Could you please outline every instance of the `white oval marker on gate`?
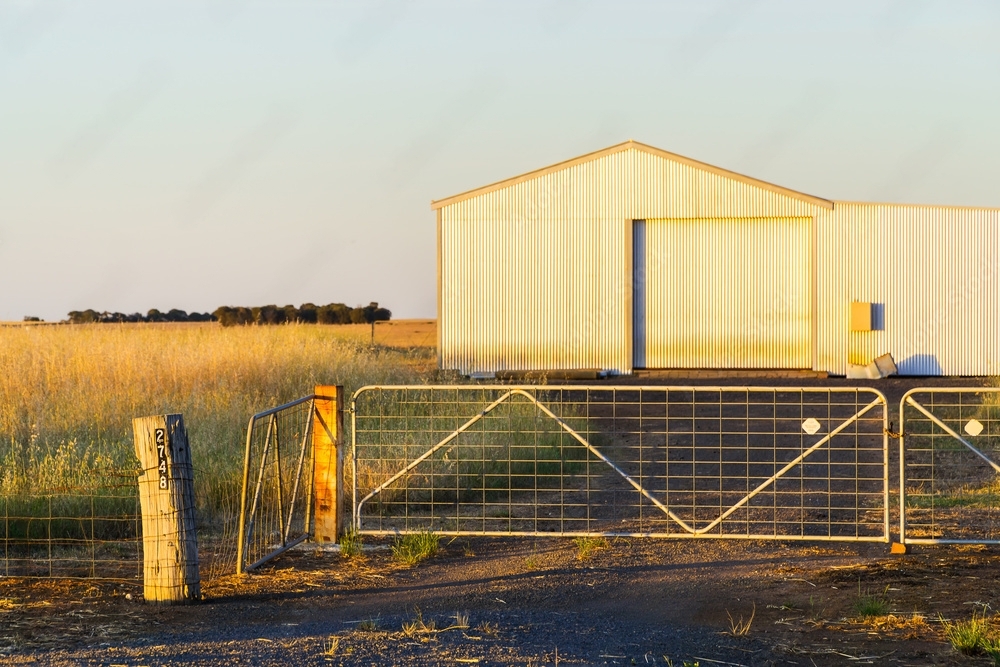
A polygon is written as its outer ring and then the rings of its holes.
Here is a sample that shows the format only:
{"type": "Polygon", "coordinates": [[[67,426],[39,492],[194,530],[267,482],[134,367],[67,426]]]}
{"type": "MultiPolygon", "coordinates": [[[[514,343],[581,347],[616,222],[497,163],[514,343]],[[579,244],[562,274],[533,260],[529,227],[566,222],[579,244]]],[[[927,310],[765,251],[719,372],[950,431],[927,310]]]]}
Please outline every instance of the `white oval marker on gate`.
{"type": "Polygon", "coordinates": [[[802,428],[807,434],[812,435],[816,433],[821,429],[821,425],[815,418],[809,418],[802,423],[802,428]]]}
{"type": "Polygon", "coordinates": [[[973,436],[978,436],[984,429],[983,424],[979,421],[975,419],[971,419],[965,426],[964,429],[967,434],[973,436]]]}

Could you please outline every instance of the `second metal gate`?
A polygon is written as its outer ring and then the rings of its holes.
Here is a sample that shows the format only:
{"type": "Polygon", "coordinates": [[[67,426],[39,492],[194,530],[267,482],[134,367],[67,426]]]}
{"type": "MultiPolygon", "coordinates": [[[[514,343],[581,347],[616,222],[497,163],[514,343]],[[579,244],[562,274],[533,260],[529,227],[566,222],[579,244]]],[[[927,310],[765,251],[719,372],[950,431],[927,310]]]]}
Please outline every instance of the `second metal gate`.
{"type": "Polygon", "coordinates": [[[1000,544],[1000,388],[968,387],[915,388],[904,395],[900,404],[902,438],[900,442],[900,505],[902,509],[900,524],[900,541],[906,544],[1000,544]]]}
{"type": "Polygon", "coordinates": [[[366,386],[355,393],[351,403],[353,524],[363,534],[389,534],[431,530],[444,534],[509,535],[584,535],[889,541],[886,400],[879,391],[863,388],[551,386],[366,386]]]}

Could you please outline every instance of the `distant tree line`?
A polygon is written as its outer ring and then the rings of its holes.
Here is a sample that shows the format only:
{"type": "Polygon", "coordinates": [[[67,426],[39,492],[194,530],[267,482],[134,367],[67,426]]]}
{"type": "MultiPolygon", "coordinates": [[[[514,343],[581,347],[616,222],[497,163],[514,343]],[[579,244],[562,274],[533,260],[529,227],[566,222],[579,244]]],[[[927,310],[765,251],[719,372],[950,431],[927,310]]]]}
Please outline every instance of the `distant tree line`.
{"type": "Polygon", "coordinates": [[[140,313],[99,312],[92,309],[68,312],[68,322],[73,324],[96,323],[168,322],[202,322],[217,321],[226,326],[258,324],[265,325],[293,323],[346,324],[372,324],[377,321],[388,321],[392,312],[375,302],[368,305],[351,308],[339,302],[320,306],[310,303],[303,304],[297,308],[292,305],[283,306],[269,305],[258,307],[235,307],[223,306],[210,313],[186,312],[179,309],[172,309],[164,313],[156,309],[151,309],[144,315],[140,313]]]}
{"type": "Polygon", "coordinates": [[[381,307],[375,301],[366,306],[351,308],[339,302],[320,306],[310,303],[303,304],[297,308],[291,305],[280,307],[273,305],[252,308],[222,306],[211,314],[224,326],[256,324],[263,325],[291,323],[348,324],[373,323],[377,321],[388,321],[391,317],[391,311],[381,307]]]}
{"type": "Polygon", "coordinates": [[[144,315],[140,313],[127,314],[118,312],[98,312],[91,309],[81,311],[72,311],[68,313],[68,321],[73,324],[92,323],[160,322],[207,322],[215,319],[210,313],[188,313],[179,309],[172,309],[165,313],[155,309],[151,309],[144,315]]]}

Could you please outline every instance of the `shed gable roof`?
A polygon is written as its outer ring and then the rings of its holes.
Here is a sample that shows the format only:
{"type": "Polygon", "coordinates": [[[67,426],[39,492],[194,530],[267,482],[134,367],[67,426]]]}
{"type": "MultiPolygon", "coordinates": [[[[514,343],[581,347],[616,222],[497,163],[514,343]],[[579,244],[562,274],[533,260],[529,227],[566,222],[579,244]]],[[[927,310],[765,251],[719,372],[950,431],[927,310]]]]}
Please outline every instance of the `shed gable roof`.
{"type": "Polygon", "coordinates": [[[516,176],[504,180],[432,202],[430,207],[434,210],[548,174],[601,158],[608,155],[632,149],[640,151],[750,185],[806,202],[813,205],[831,209],[835,206],[832,201],[799,192],[701,162],[638,142],[631,140],[619,144],[516,176]]]}

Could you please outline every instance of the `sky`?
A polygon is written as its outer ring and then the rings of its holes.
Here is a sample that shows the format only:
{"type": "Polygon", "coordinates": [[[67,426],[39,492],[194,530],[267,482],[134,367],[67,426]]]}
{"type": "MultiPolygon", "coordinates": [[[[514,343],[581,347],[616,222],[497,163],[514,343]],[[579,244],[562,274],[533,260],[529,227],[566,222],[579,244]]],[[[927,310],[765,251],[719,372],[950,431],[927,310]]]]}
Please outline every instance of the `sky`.
{"type": "Polygon", "coordinates": [[[631,139],[823,198],[1000,207],[1000,2],[698,0],[686,2],[596,2],[561,0],[474,2],[35,2],[1,1],[0,6],[0,320],[63,319],[70,310],[145,312],[151,308],[209,312],[219,306],[377,301],[399,318],[435,317],[435,200],[631,139]]]}

